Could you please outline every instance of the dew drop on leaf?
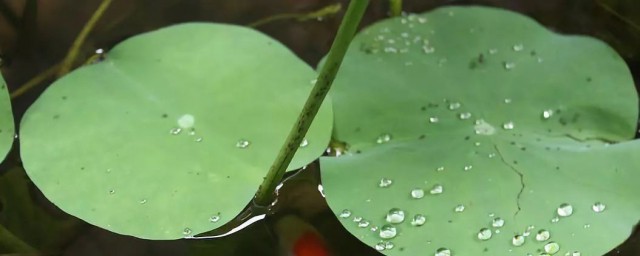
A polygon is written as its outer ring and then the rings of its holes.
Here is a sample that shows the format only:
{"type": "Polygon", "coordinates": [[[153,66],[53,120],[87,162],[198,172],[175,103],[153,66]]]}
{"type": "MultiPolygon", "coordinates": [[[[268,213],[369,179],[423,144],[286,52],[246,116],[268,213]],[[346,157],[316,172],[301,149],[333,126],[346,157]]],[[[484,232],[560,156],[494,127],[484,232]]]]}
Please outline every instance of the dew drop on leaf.
{"type": "Polygon", "coordinates": [[[307,139],[305,139],[307,138],[303,139],[299,146],[301,148],[303,148],[309,145],[309,143],[307,139]]]}
{"type": "Polygon", "coordinates": [[[549,239],[550,237],[550,232],[547,230],[542,229],[538,231],[535,238],[536,238],[537,241],[545,241],[549,239]]]}
{"type": "Polygon", "coordinates": [[[452,254],[451,255],[451,250],[448,249],[443,247],[444,248],[441,248],[437,249],[435,254],[433,255],[436,256],[451,256],[452,254]]]}
{"type": "Polygon", "coordinates": [[[567,217],[573,214],[573,209],[572,205],[566,203],[562,203],[557,209],[557,214],[561,217],[567,217]]]}
{"type": "Polygon", "coordinates": [[[554,242],[549,242],[544,246],[544,250],[546,253],[553,254],[557,253],[560,249],[560,245],[558,243],[554,242]]]}
{"type": "Polygon", "coordinates": [[[502,128],[506,130],[510,130],[514,129],[514,125],[515,126],[513,122],[511,121],[507,121],[509,122],[504,123],[502,127],[504,127],[502,128]]]}
{"type": "Polygon", "coordinates": [[[542,112],[542,117],[543,119],[547,119],[551,118],[554,113],[555,112],[551,109],[547,109],[542,112]]]}
{"type": "Polygon", "coordinates": [[[414,188],[416,189],[411,190],[410,194],[412,198],[417,199],[423,198],[425,193],[423,189],[419,188],[414,188]]]}
{"type": "Polygon", "coordinates": [[[380,238],[385,239],[390,239],[394,238],[397,234],[397,230],[396,227],[393,226],[388,224],[385,224],[380,228],[379,233],[380,238]]]}
{"type": "Polygon", "coordinates": [[[513,69],[514,67],[515,69],[515,63],[511,62],[505,62],[503,63],[505,70],[507,70],[508,71],[513,69]]]}
{"type": "Polygon", "coordinates": [[[523,44],[517,44],[513,46],[513,50],[517,52],[522,51],[524,48],[523,44]]]}
{"type": "Polygon", "coordinates": [[[240,139],[236,144],[236,147],[243,149],[248,147],[251,144],[250,141],[244,139],[240,139]]]}
{"type": "Polygon", "coordinates": [[[443,186],[438,184],[437,184],[435,185],[434,185],[430,191],[430,194],[434,194],[433,195],[437,194],[441,194],[443,191],[443,186]]]}
{"type": "Polygon", "coordinates": [[[486,228],[481,228],[477,235],[477,236],[479,240],[484,241],[489,240],[492,236],[492,231],[490,229],[486,228]]]}
{"type": "Polygon", "coordinates": [[[392,139],[391,135],[387,133],[381,135],[376,139],[376,143],[380,144],[388,142],[392,139]]]}
{"type": "Polygon", "coordinates": [[[352,214],[350,210],[346,209],[344,209],[344,211],[343,209],[341,213],[340,211],[339,217],[342,218],[349,218],[351,215],[352,214]]]}
{"type": "Polygon", "coordinates": [[[220,216],[218,215],[214,215],[209,218],[210,222],[215,223],[219,221],[220,220],[220,216]]]}
{"type": "Polygon", "coordinates": [[[492,226],[498,228],[503,227],[505,223],[504,219],[500,218],[495,218],[492,222],[492,226]]]}
{"type": "Polygon", "coordinates": [[[512,245],[517,246],[522,246],[525,242],[525,237],[521,235],[515,235],[512,239],[512,245]]]}
{"type": "Polygon", "coordinates": [[[393,224],[401,223],[404,221],[405,217],[405,212],[402,210],[398,208],[393,208],[391,209],[390,209],[386,216],[386,221],[393,224]]]}
{"type": "Polygon", "coordinates": [[[606,205],[600,202],[597,202],[592,205],[592,210],[597,213],[603,212],[606,208],[606,205]]]}
{"type": "Polygon", "coordinates": [[[391,179],[385,178],[381,178],[378,184],[378,186],[382,188],[386,188],[392,185],[393,181],[391,179]]]}
{"type": "Polygon", "coordinates": [[[457,109],[461,107],[461,104],[458,102],[453,102],[449,104],[448,108],[449,110],[453,110],[457,109]]]}
{"type": "Polygon", "coordinates": [[[170,134],[175,135],[177,135],[181,133],[182,129],[180,128],[173,128],[170,130],[170,134]]]}
{"type": "Polygon", "coordinates": [[[416,214],[412,219],[411,221],[411,225],[414,226],[423,226],[426,221],[426,217],[424,215],[420,214],[416,214]]]}
{"type": "Polygon", "coordinates": [[[185,228],[182,233],[183,233],[183,235],[187,236],[191,234],[192,232],[193,231],[189,228],[185,228]]]}
{"type": "Polygon", "coordinates": [[[431,123],[435,123],[439,122],[439,118],[437,117],[429,117],[429,122],[431,123]]]}
{"type": "Polygon", "coordinates": [[[459,213],[464,211],[465,210],[465,206],[461,204],[459,205],[457,205],[454,209],[455,212],[459,213]]]}
{"type": "Polygon", "coordinates": [[[461,120],[465,120],[471,118],[472,114],[468,112],[463,112],[465,113],[461,113],[460,112],[459,117],[461,120]]]}

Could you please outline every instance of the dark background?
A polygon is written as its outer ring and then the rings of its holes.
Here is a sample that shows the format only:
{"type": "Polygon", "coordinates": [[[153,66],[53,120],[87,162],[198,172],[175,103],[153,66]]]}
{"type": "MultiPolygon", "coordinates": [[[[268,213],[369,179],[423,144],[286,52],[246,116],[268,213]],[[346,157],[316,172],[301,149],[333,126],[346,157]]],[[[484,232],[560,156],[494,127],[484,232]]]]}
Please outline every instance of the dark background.
{"type": "MultiPolygon", "coordinates": [[[[23,184],[30,200],[19,207],[28,213],[23,216],[24,224],[9,223],[12,213],[2,206],[11,198],[7,191],[19,191],[0,188],[0,223],[16,227],[13,231],[46,253],[74,255],[277,255],[277,241],[270,230],[271,220],[254,225],[232,237],[211,241],[148,241],[117,235],[89,225],[61,212],[47,201],[29,182],[20,169],[20,162],[15,148],[0,168],[0,174],[17,173],[11,184],[23,184]]],[[[100,0],[0,0],[0,56],[2,60],[2,72],[11,92],[33,77],[62,60],[76,36],[98,5],[100,0]]],[[[284,13],[307,13],[337,2],[342,2],[344,8],[349,1],[302,0],[115,0],[88,38],[81,51],[80,59],[87,59],[98,48],[108,49],[128,37],[172,24],[190,21],[208,21],[246,25],[266,17],[284,13]]],[[[547,27],[560,33],[589,35],[602,39],[612,46],[626,59],[636,81],[640,76],[640,4],[635,0],[561,0],[545,1],[523,0],[406,0],[403,9],[408,12],[423,12],[445,5],[477,5],[496,6],[516,11],[532,17],[547,27]]],[[[342,228],[317,192],[317,169],[286,184],[281,200],[283,209],[296,211],[320,231],[338,255],[378,255],[375,251],[360,243],[342,228]]],[[[282,42],[311,66],[315,66],[328,51],[343,12],[318,20],[299,21],[292,19],[272,22],[256,28],[282,42]]],[[[26,109],[48,85],[49,79],[13,101],[15,119],[19,120],[26,109]]],[[[362,27],[388,16],[388,1],[372,0],[362,23],[362,27]]],[[[626,242],[607,255],[640,255],[639,231],[626,242]]],[[[0,255],[10,252],[0,247],[0,255]]]]}

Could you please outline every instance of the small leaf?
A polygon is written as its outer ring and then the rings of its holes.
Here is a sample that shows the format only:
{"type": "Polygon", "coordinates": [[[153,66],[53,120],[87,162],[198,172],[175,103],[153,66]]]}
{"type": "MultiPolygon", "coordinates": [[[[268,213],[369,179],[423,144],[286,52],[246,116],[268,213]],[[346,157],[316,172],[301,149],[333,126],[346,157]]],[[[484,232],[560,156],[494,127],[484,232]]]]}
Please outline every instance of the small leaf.
{"type": "Polygon", "coordinates": [[[364,242],[388,255],[469,255],[519,255],[578,251],[590,255],[602,255],[626,239],[640,218],[640,206],[637,202],[640,159],[640,142],[627,140],[633,138],[638,112],[638,101],[632,78],[624,62],[611,48],[594,39],[576,36],[561,36],[548,31],[532,20],[512,12],[482,7],[445,7],[429,13],[385,20],[366,29],[357,36],[336,79],[333,95],[336,139],[348,143],[348,152],[340,157],[321,159],[323,186],[329,205],[347,229],[364,242]],[[383,245],[388,242],[394,243],[393,249],[383,245]]]}
{"type": "Polygon", "coordinates": [[[14,139],[15,131],[12,111],[11,106],[10,97],[8,93],[7,85],[4,80],[0,73],[0,160],[4,159],[11,148],[14,139]]]}
{"type": "MultiPolygon", "coordinates": [[[[236,216],[252,198],[298,115],[310,90],[315,72],[278,42],[253,30],[231,25],[193,23],[174,26],[134,37],[116,46],[102,63],[82,68],[57,81],[30,108],[22,121],[21,154],[29,176],[48,198],[63,210],[88,222],[114,232],[150,239],[174,239],[198,234],[219,227],[236,216]],[[220,217],[210,221],[213,215],[220,217]]],[[[330,106],[324,105],[307,136],[308,145],[299,150],[289,169],[302,167],[319,156],[327,146],[331,131],[332,117],[330,106]]]]}

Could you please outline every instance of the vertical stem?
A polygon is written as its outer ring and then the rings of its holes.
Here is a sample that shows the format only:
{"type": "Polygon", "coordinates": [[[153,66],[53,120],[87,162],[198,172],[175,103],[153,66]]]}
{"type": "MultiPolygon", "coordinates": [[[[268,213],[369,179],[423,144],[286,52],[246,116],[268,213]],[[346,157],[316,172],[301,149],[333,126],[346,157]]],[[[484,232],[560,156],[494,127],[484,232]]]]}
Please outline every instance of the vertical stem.
{"type": "Polygon", "coordinates": [[[35,253],[38,251],[17,237],[3,226],[0,224],[0,247],[8,248],[12,250],[16,253],[35,253]]]}
{"type": "Polygon", "coordinates": [[[63,61],[60,69],[58,72],[58,76],[62,76],[70,71],[83,43],[88,35],[95,26],[97,22],[101,17],[109,6],[113,0],[103,0],[99,6],[85,25],[74,41],[67,55],[63,61]]]}
{"type": "Polygon", "coordinates": [[[400,16],[402,12],[402,0],[389,0],[390,10],[390,15],[393,16],[400,16]]]}
{"type": "Polygon", "coordinates": [[[259,188],[255,198],[255,203],[259,206],[268,206],[273,199],[275,188],[282,178],[287,168],[310,126],[332,84],[338,70],[341,64],[348,47],[356,32],[357,28],[370,0],[351,0],[332,46],[330,50],[325,63],[321,69],[317,81],[310,94],[294,126],[288,136],[285,143],[280,150],[276,158],[263,182],[259,188]]]}

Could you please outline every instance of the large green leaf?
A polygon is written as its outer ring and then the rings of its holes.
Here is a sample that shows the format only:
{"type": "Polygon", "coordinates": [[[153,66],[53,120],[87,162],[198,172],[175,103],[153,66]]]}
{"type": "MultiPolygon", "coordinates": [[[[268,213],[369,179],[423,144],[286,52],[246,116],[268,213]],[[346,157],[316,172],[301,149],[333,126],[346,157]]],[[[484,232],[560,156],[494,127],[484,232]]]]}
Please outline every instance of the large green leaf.
{"type": "MultiPolygon", "coordinates": [[[[131,38],[115,47],[104,62],[77,70],[53,84],[30,108],[22,121],[21,152],[25,167],[30,177],[49,199],[65,211],[93,224],[114,232],[152,239],[172,239],[193,235],[219,227],[234,217],[250,201],[291,128],[311,88],[315,72],[278,42],[253,30],[236,26],[197,23],[174,26],[131,38]]],[[[308,135],[308,140],[298,152],[288,169],[298,168],[318,157],[326,147],[330,136],[332,121],[331,109],[327,104],[321,110],[308,135]]]]}
{"type": "Polygon", "coordinates": [[[322,178],[328,203],[348,230],[366,243],[390,255],[537,255],[546,251],[550,254],[569,255],[575,251],[588,255],[601,255],[625,240],[640,217],[639,185],[640,143],[626,141],[633,137],[638,111],[638,101],[631,76],[622,59],[604,43],[590,38],[554,34],[530,19],[508,11],[479,7],[446,7],[429,13],[385,20],[366,29],[357,36],[336,79],[333,95],[336,139],[348,143],[348,153],[338,158],[321,158],[322,178]]]}
{"type": "Polygon", "coordinates": [[[15,131],[10,99],[8,92],[6,84],[0,73],[0,160],[3,160],[11,148],[14,139],[15,131]]]}

